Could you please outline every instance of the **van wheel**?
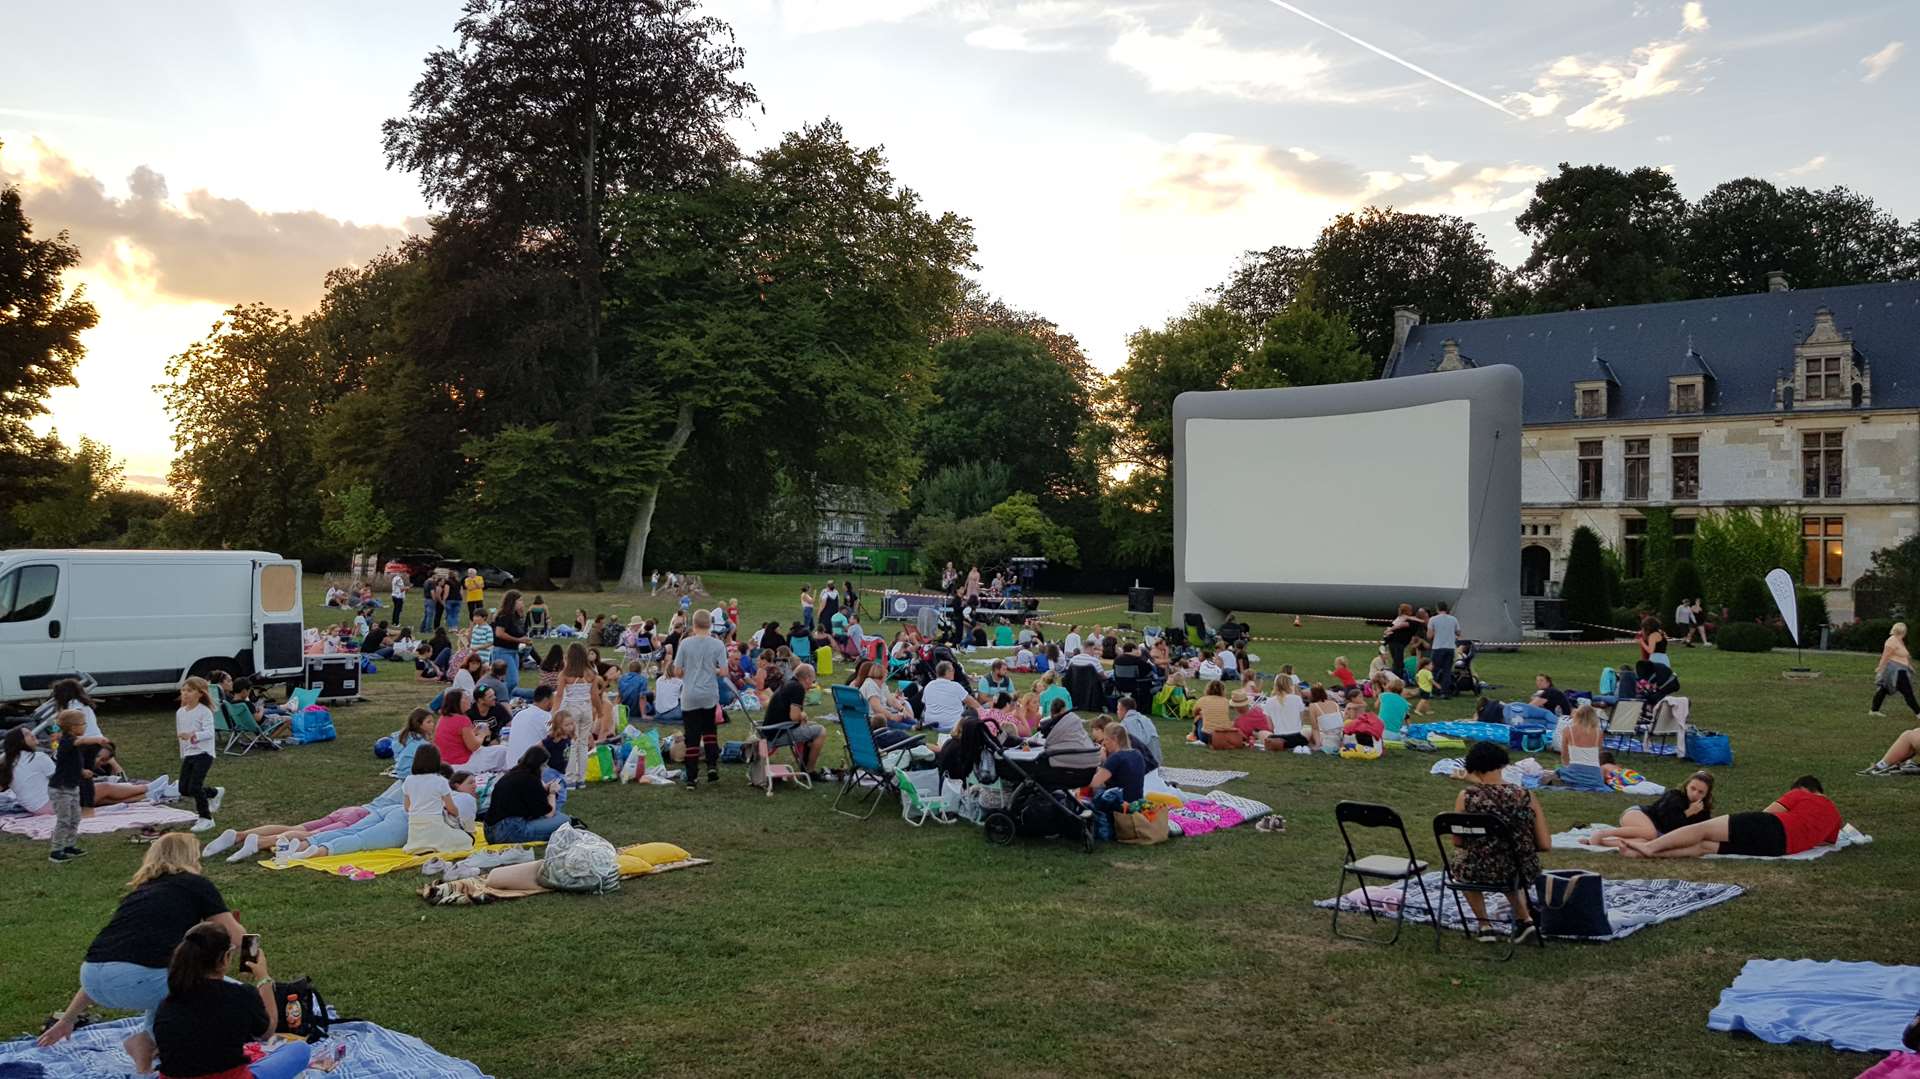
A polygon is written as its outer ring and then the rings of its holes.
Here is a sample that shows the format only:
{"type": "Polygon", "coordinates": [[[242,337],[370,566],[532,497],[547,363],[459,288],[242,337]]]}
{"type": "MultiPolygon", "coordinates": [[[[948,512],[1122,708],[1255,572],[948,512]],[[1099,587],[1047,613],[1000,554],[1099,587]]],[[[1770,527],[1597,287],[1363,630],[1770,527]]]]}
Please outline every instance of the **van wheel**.
{"type": "Polygon", "coordinates": [[[233,662],[229,659],[214,657],[208,657],[195,662],[188,670],[188,677],[195,677],[210,680],[213,672],[227,669],[233,662]]]}

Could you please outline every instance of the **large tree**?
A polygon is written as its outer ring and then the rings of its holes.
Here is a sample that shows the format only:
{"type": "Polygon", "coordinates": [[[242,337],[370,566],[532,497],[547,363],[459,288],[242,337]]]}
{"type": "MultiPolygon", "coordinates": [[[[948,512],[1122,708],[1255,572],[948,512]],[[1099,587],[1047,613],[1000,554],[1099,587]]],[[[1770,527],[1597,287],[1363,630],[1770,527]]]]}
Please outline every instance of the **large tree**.
{"type": "MultiPolygon", "coordinates": [[[[83,288],[66,289],[62,276],[79,262],[79,254],[64,232],[47,239],[35,239],[17,188],[0,188],[0,505],[17,507],[34,498],[60,469],[62,449],[57,440],[32,434],[31,420],[47,412],[46,398],[57,387],[77,385],[73,369],[85,353],[79,335],[98,323],[97,311],[85,300],[83,288]]],[[[0,520],[0,540],[4,540],[11,521],[0,520]]]]}
{"type": "Polygon", "coordinates": [[[1370,207],[1360,212],[1341,215],[1323,229],[1311,252],[1314,303],[1325,311],[1342,313],[1378,370],[1393,344],[1393,308],[1403,305],[1413,306],[1429,321],[1453,321],[1485,317],[1490,311],[1500,279],[1499,267],[1477,226],[1457,216],[1414,214],[1370,207]]]}
{"type": "Polygon", "coordinates": [[[1568,310],[1683,299],[1686,287],[1678,260],[1688,206],[1669,173],[1646,165],[1627,172],[1605,165],[1573,166],[1562,162],[1559,173],[1538,183],[1531,201],[1514,223],[1532,242],[1531,252],[1522,266],[1538,310],[1568,310]]]}
{"type": "Polygon", "coordinates": [[[1076,458],[1081,430],[1091,411],[1091,387],[1067,367],[1050,359],[1039,341],[1000,330],[988,330],[943,342],[936,351],[937,370],[933,400],[922,415],[920,445],[928,472],[973,461],[1003,461],[1009,472],[1010,490],[1031,492],[1052,502],[1065,499],[1077,484],[1082,472],[1076,458]]]}
{"type": "Polygon", "coordinates": [[[1256,325],[1263,325],[1289,307],[1302,289],[1314,267],[1312,253],[1305,249],[1277,244],[1263,250],[1250,250],[1243,253],[1232,269],[1227,280],[1208,291],[1215,301],[1256,325]]]}
{"type": "Polygon", "coordinates": [[[1793,287],[1810,288],[1902,279],[1915,275],[1920,253],[1899,221],[1870,198],[1839,186],[1824,191],[1795,187],[1782,190],[1764,179],[1748,177],[1721,183],[1690,207],[1680,259],[1689,289],[1694,296],[1716,296],[1765,291],[1770,270],[1784,271],[1793,287]]]}
{"type": "MultiPolygon", "coordinates": [[[[388,164],[418,174],[423,192],[455,222],[545,254],[570,282],[578,341],[549,377],[563,392],[572,445],[584,448],[594,443],[610,381],[600,358],[604,268],[613,252],[607,206],[622,193],[688,188],[708,182],[736,156],[726,125],[756,100],[752,88],[737,78],[744,58],[725,22],[699,14],[695,0],[468,0],[455,29],[458,44],[429,53],[424,74],[413,89],[409,114],[383,125],[388,164]]],[[[598,588],[593,515],[596,499],[575,506],[582,517],[572,587],[598,588]]],[[[571,469],[585,471],[584,455],[571,469]]]]}
{"type": "Polygon", "coordinates": [[[159,388],[174,429],[175,454],[168,480],[183,509],[192,515],[188,531],[193,541],[212,547],[252,547],[304,555],[320,552],[322,466],[314,451],[314,433],[334,386],[317,358],[308,327],[285,313],[259,303],[232,307],[205,338],[171,359],[165,371],[171,381],[159,388]]]}
{"type": "Polygon", "coordinates": [[[721,433],[727,454],[754,455],[793,479],[859,487],[893,501],[919,469],[912,447],[913,418],[930,393],[933,342],[951,321],[973,250],[970,224],[952,214],[930,215],[913,191],[896,185],[879,150],[854,148],[831,121],[803,128],[701,191],[629,197],[622,205],[621,253],[608,324],[620,335],[621,357],[614,367],[604,450],[615,455],[604,485],[634,505],[621,586],[640,587],[658,497],[671,477],[703,466],[682,456],[703,430],[721,433]]]}

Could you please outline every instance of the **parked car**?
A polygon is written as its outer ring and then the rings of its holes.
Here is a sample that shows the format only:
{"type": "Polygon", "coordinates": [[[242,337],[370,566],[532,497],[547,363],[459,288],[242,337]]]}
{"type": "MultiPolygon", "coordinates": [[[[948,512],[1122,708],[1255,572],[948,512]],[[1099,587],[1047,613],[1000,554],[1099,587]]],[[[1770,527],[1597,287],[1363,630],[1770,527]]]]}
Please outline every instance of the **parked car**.
{"type": "Polygon", "coordinates": [[[444,561],[444,557],[440,552],[429,550],[398,553],[391,557],[384,566],[383,573],[389,577],[396,573],[405,572],[413,582],[417,583],[424,579],[436,566],[444,561]]]}
{"type": "Polygon", "coordinates": [[[517,581],[517,576],[511,572],[496,566],[463,561],[455,559],[442,558],[436,564],[436,568],[447,571],[458,581],[464,579],[467,568],[476,568],[489,588],[505,588],[513,586],[517,581]]]}

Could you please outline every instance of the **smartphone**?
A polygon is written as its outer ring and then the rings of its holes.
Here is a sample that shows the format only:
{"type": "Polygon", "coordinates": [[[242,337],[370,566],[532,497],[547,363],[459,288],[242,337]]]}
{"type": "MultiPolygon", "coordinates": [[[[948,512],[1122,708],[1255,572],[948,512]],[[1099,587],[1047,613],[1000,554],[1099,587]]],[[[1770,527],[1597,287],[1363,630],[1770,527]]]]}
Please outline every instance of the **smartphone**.
{"type": "Polygon", "coordinates": [[[258,934],[244,934],[240,946],[240,952],[241,966],[243,970],[254,962],[260,953],[260,938],[258,934]]]}

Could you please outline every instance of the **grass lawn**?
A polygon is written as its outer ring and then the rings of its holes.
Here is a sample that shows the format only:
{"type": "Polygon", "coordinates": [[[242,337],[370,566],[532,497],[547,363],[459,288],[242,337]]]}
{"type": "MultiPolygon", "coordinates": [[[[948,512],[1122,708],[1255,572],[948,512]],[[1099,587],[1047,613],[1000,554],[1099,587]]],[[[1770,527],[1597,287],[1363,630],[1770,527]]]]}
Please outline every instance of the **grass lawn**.
{"type": "MultiPolygon", "coordinates": [[[[1876,843],[1810,863],[1625,862],[1616,856],[1544,855],[1545,865],[1742,883],[1749,895],[1618,943],[1528,950],[1504,966],[1434,955],[1431,934],[1410,930],[1391,948],[1335,940],[1313,900],[1333,893],[1341,854],[1330,807],[1343,797],[1388,802],[1408,817],[1419,851],[1432,851],[1426,821],[1451,806],[1457,784],[1426,774],[1433,757],[1399,750],[1370,763],[1247,752],[1226,757],[1183,747],[1178,724],[1161,725],[1171,764],[1251,771],[1227,789],[1271,803],[1290,823],[1285,835],[1243,829],[1146,848],[1102,846],[1091,857],[1061,842],[990,848],[973,825],[907,827],[891,801],[866,823],[829,813],[832,790],[756,793],[733,766],[716,790],[599,785],[578,793],[569,808],[616,843],[669,839],[713,865],[632,882],[611,897],[550,896],[478,908],[426,908],[409,873],[365,883],[214,862],[207,869],[284,976],[309,973],[339,1009],[419,1036],[500,1076],[630,1076],[650,1073],[904,1075],[1631,1075],[1854,1076],[1874,1059],[1813,1046],[1777,1047],[1706,1031],[1706,1015],[1747,957],[1906,961],[1920,908],[1920,846],[1907,832],[1920,780],[1855,778],[1909,721],[1865,717],[1873,658],[1849,654],[1809,655],[1822,680],[1788,684],[1780,676],[1792,655],[1736,655],[1696,649],[1674,655],[1698,724],[1733,733],[1737,765],[1719,770],[1722,809],[1758,809],[1805,771],[1820,775],[1845,814],[1876,843]]],[[[50,867],[44,845],[0,836],[0,921],[11,928],[0,969],[0,1032],[32,1031],[73,992],[81,952],[108,916],[145,848],[111,835],[84,839],[90,858],[50,867]]],[[[388,664],[367,682],[368,703],[334,709],[339,742],[219,760],[211,779],[229,789],[222,826],[300,821],[373,796],[385,786],[369,746],[427,696],[408,665],[388,664]]],[[[1307,640],[1378,635],[1360,624],[1254,617],[1263,672],[1287,662],[1316,677],[1341,653],[1363,667],[1368,647],[1307,640]]],[[[1483,655],[1480,674],[1516,692],[1542,670],[1567,687],[1592,686],[1602,665],[1632,660],[1632,644],[1483,655]]],[[[106,706],[100,718],[137,774],[176,770],[168,709],[150,701],[106,706]]],[[[793,618],[800,578],[708,573],[714,595],[740,597],[745,622],[793,618]]],[[[1542,799],[1554,828],[1616,817],[1630,802],[1620,796],[1556,793],[1542,799]]],[[[667,599],[547,593],[554,612],[666,613],[667,599]]],[[[1675,785],[1689,769],[1673,762],[1640,765],[1654,780],[1675,785]]],[[[308,622],[324,623],[316,578],[308,582],[308,622]]],[[[1064,611],[1117,603],[1099,596],[1064,598],[1064,611]]],[[[1073,621],[1120,621],[1121,605],[1073,621]]],[[[1438,718],[1465,718],[1465,702],[1438,718]]]]}

